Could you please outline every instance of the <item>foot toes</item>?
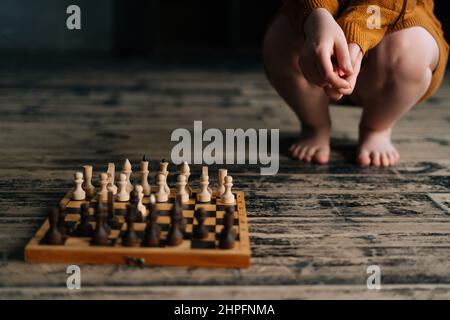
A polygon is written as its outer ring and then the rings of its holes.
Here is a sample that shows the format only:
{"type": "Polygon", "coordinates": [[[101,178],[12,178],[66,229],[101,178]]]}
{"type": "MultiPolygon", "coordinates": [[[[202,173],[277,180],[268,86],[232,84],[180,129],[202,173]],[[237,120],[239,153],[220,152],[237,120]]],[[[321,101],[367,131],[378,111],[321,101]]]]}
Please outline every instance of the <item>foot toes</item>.
{"type": "Polygon", "coordinates": [[[299,151],[300,151],[301,147],[301,145],[296,144],[294,147],[292,153],[291,151],[291,156],[295,159],[297,159],[299,151]]]}
{"type": "Polygon", "coordinates": [[[308,146],[304,146],[299,153],[298,158],[300,160],[304,160],[307,152],[308,152],[309,147],[308,146]]]}
{"type": "Polygon", "coordinates": [[[314,154],[316,153],[317,149],[316,147],[310,147],[306,153],[305,158],[305,159],[307,162],[311,162],[313,159],[314,154]]]}
{"type": "Polygon", "coordinates": [[[362,166],[369,166],[371,162],[371,160],[368,152],[366,151],[361,151],[358,157],[358,163],[362,166]]]}
{"type": "Polygon", "coordinates": [[[377,152],[371,152],[370,156],[371,160],[371,164],[374,166],[379,167],[381,165],[380,154],[377,152]]]}
{"type": "Polygon", "coordinates": [[[380,155],[381,165],[382,167],[386,167],[390,166],[390,161],[387,153],[383,153],[380,155]]]}
{"type": "Polygon", "coordinates": [[[314,155],[314,161],[320,164],[324,164],[328,163],[329,159],[329,151],[324,149],[319,149],[314,155]]]}

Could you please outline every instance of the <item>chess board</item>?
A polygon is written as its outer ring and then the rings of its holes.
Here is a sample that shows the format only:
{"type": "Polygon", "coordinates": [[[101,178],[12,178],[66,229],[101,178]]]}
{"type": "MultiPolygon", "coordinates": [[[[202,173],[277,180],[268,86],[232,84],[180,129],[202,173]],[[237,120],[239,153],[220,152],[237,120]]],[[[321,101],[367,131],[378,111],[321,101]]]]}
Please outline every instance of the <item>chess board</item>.
{"type": "MultiPolygon", "coordinates": [[[[251,253],[249,239],[245,201],[243,192],[232,192],[235,196],[235,206],[234,229],[237,238],[233,249],[220,249],[218,245],[218,237],[223,226],[222,222],[226,206],[221,203],[220,199],[213,196],[210,203],[197,203],[196,198],[196,192],[192,193],[188,203],[184,206],[183,215],[186,219],[186,227],[182,244],[178,246],[172,247],[166,245],[166,238],[170,224],[169,214],[175,200],[175,193],[171,193],[168,202],[155,204],[159,212],[157,223],[161,228],[161,247],[145,247],[140,245],[136,247],[126,247],[121,244],[121,234],[126,230],[125,215],[127,202],[114,202],[115,212],[119,219],[119,225],[111,230],[108,246],[95,246],[90,244],[90,237],[78,237],[74,231],[80,217],[80,206],[85,201],[77,201],[71,200],[71,191],[60,201],[66,206],[65,225],[68,231],[62,245],[46,245],[43,240],[49,228],[49,220],[46,219],[35,235],[29,242],[25,249],[25,261],[35,263],[63,263],[86,264],[105,264],[154,265],[243,268],[249,266],[251,253]],[[193,213],[202,206],[208,214],[205,223],[209,231],[208,237],[203,240],[193,239],[192,234],[193,226],[197,224],[193,213]]],[[[142,240],[146,223],[135,222],[133,226],[142,240]]],[[[95,227],[94,215],[95,199],[90,201],[90,223],[95,227]]],[[[147,206],[147,214],[150,200],[147,195],[143,200],[143,204],[147,206]]]]}

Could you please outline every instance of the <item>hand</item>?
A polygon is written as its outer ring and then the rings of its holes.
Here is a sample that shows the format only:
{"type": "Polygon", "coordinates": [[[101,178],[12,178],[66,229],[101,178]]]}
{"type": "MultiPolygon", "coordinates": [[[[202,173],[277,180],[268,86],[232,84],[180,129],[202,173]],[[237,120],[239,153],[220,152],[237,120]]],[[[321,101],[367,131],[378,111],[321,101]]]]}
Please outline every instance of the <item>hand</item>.
{"type": "Polygon", "coordinates": [[[300,65],[305,77],[309,82],[322,87],[330,86],[338,92],[345,90],[351,90],[351,85],[344,77],[350,77],[353,73],[353,69],[345,36],[331,14],[326,9],[320,8],[313,11],[306,19],[304,25],[305,39],[300,54],[300,65]],[[333,57],[336,61],[336,67],[333,67],[333,57]]]}
{"type": "Polygon", "coordinates": [[[324,88],[325,93],[333,100],[338,101],[344,95],[351,95],[355,87],[357,78],[359,74],[363,55],[361,50],[359,46],[354,43],[350,43],[348,46],[350,57],[352,62],[353,72],[351,75],[347,76],[346,77],[342,71],[335,70],[339,75],[344,77],[348,82],[351,86],[349,89],[337,90],[330,85],[324,88]]]}

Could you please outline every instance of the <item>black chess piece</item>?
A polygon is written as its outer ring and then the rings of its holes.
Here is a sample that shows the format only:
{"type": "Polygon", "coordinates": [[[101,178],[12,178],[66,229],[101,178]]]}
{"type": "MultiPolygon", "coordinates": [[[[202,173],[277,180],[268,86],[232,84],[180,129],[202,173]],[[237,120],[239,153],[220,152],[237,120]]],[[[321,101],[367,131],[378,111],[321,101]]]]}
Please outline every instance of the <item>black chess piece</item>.
{"type": "Polygon", "coordinates": [[[58,226],[58,221],[60,213],[60,211],[58,208],[54,208],[50,210],[49,215],[49,222],[50,226],[49,229],[46,234],[44,240],[45,243],[51,245],[59,245],[63,243],[63,235],[59,229],[58,226]]]}
{"type": "Polygon", "coordinates": [[[104,246],[108,245],[109,241],[108,236],[108,232],[105,228],[106,221],[106,216],[103,212],[105,211],[103,202],[102,204],[100,201],[98,205],[97,203],[97,209],[95,217],[96,217],[96,226],[95,230],[91,239],[91,244],[100,246],[104,246]]]}
{"type": "Polygon", "coordinates": [[[103,218],[101,220],[104,226],[105,231],[109,234],[108,235],[110,234],[111,230],[111,228],[108,223],[108,210],[106,205],[104,204],[98,197],[95,209],[95,219],[96,217],[96,220],[99,215],[103,218]]]}
{"type": "Polygon", "coordinates": [[[235,233],[233,228],[234,218],[234,206],[229,206],[228,208],[227,206],[223,219],[223,228],[219,236],[219,247],[222,249],[231,249],[234,247],[235,243],[235,237],[236,239],[235,233]]]}
{"type": "Polygon", "coordinates": [[[195,211],[195,217],[197,221],[197,225],[194,225],[193,233],[193,237],[196,239],[205,239],[208,235],[208,230],[205,225],[206,215],[206,210],[203,208],[201,208],[195,211]]]}
{"type": "Polygon", "coordinates": [[[64,235],[67,235],[69,232],[69,230],[65,222],[66,212],[66,207],[61,201],[58,206],[58,212],[59,210],[58,216],[59,214],[58,221],[58,228],[60,232],[64,235]]]}
{"type": "Polygon", "coordinates": [[[170,246],[176,246],[180,245],[183,241],[183,233],[182,233],[180,225],[181,219],[179,215],[172,215],[171,218],[171,223],[167,236],[167,244],[170,246]]]}
{"type": "Polygon", "coordinates": [[[127,207],[127,213],[125,219],[127,224],[127,228],[125,232],[123,233],[122,238],[122,245],[130,247],[133,246],[137,246],[139,243],[139,239],[137,234],[134,229],[134,224],[136,215],[138,210],[136,205],[130,203],[127,207]]]}
{"type": "Polygon", "coordinates": [[[160,243],[161,227],[157,224],[158,214],[158,213],[154,204],[153,203],[150,207],[149,213],[147,217],[147,223],[146,227],[143,241],[143,245],[149,247],[158,247],[160,243]]]}
{"type": "Polygon", "coordinates": [[[119,220],[115,212],[114,201],[115,203],[114,195],[112,191],[108,191],[107,209],[108,211],[108,222],[109,226],[113,229],[118,229],[120,226],[119,220]]]}
{"type": "MultiPolygon", "coordinates": [[[[135,190],[133,190],[130,195],[130,203],[136,206],[137,208],[137,204],[139,203],[139,193],[135,190]]],[[[142,213],[138,210],[136,210],[135,217],[135,222],[143,222],[143,217],[142,213]]]]}
{"type": "Polygon", "coordinates": [[[171,217],[174,216],[178,217],[180,221],[179,222],[179,226],[181,231],[184,233],[186,228],[187,222],[183,214],[184,205],[182,203],[180,198],[178,197],[177,197],[173,206],[172,207],[170,215],[171,217]]]}
{"type": "Polygon", "coordinates": [[[93,232],[93,228],[92,224],[89,223],[89,202],[85,202],[81,204],[80,211],[80,221],[77,226],[75,232],[76,235],[80,237],[88,237],[92,236],[93,232]]]}

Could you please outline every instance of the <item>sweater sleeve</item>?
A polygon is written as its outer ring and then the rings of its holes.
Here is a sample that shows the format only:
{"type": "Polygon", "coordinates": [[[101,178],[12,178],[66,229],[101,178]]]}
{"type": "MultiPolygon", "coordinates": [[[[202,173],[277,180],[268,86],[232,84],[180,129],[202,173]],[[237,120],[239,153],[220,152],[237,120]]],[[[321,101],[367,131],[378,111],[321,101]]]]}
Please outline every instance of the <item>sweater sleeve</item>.
{"type": "Polygon", "coordinates": [[[339,6],[338,0],[283,0],[282,12],[286,15],[296,30],[300,30],[301,25],[302,26],[305,19],[312,11],[319,8],[323,8],[327,10],[334,16],[337,14],[339,6]]]}
{"type": "Polygon", "coordinates": [[[337,20],[347,38],[348,43],[355,43],[359,45],[364,55],[370,49],[376,46],[382,39],[386,33],[401,17],[403,9],[406,16],[416,7],[417,0],[389,1],[391,0],[351,0],[347,8],[337,20]],[[378,16],[379,18],[379,26],[374,26],[373,24],[378,16]]]}

